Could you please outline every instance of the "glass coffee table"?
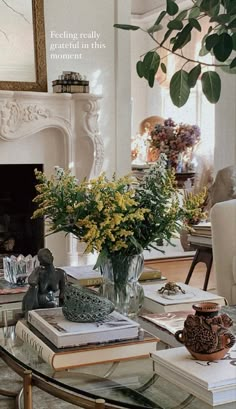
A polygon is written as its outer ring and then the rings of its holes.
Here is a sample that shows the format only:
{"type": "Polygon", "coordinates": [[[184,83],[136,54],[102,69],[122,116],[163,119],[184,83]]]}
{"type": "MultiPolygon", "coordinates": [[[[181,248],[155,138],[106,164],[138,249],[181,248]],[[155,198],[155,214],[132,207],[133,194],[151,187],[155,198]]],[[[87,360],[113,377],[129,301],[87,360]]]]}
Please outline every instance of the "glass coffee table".
{"type": "MultiPolygon", "coordinates": [[[[190,409],[209,409],[211,406],[190,395],[153,372],[153,367],[151,359],[134,359],[117,363],[97,364],[81,367],[71,370],[56,372],[46,363],[42,361],[35,351],[21,341],[15,334],[15,326],[10,327],[4,327],[0,329],[0,356],[6,363],[6,369],[9,367],[19,374],[18,368],[22,369],[28,373],[32,373],[38,380],[40,386],[40,381],[52,386],[56,390],[63,390],[67,396],[79,394],[89,401],[94,398],[98,402],[105,400],[107,407],[113,407],[136,409],[182,409],[186,407],[190,409]]],[[[21,388],[16,394],[19,408],[30,407],[32,406],[24,406],[21,388]]],[[[235,402],[228,404],[222,405],[217,408],[221,409],[231,409],[235,408],[235,402]]],[[[0,389],[0,394],[7,395],[3,389],[0,389]]],[[[11,396],[11,386],[9,386],[9,392],[8,396],[11,396]]],[[[99,405],[90,407],[105,407],[99,405]]],[[[34,387],[31,394],[34,395],[34,387]]],[[[65,401],[65,409],[68,405],[65,401]]],[[[158,343],[158,348],[161,348],[158,343]]]]}

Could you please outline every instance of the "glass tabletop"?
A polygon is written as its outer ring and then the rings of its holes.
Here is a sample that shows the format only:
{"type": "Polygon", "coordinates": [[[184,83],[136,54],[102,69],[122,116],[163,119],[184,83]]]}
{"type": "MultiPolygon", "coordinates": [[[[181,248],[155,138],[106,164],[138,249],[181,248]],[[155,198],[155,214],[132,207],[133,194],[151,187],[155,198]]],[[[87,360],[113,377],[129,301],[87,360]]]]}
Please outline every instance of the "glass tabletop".
{"type": "MultiPolygon", "coordinates": [[[[46,363],[39,357],[37,353],[15,335],[15,326],[10,327],[5,327],[0,329],[0,343],[2,350],[17,362],[27,369],[30,369],[42,377],[49,377],[51,382],[72,392],[77,392],[96,399],[101,398],[105,399],[108,403],[112,403],[124,406],[124,408],[142,409],[152,408],[159,409],[182,409],[186,407],[193,409],[208,409],[212,407],[188,394],[188,393],[159,376],[154,374],[153,369],[152,360],[148,358],[144,359],[134,359],[117,363],[97,364],[56,372],[46,363]]],[[[219,409],[230,409],[234,407],[235,404],[220,405],[219,409]]],[[[159,349],[164,348],[164,344],[158,344],[159,349]]]]}

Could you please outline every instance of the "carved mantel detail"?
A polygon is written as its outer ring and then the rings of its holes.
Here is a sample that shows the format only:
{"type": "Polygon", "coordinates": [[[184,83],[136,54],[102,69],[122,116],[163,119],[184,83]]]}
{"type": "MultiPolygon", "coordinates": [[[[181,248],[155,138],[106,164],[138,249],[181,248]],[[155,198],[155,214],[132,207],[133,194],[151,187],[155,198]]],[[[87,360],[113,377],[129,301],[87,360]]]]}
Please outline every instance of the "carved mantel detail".
{"type": "MultiPolygon", "coordinates": [[[[98,121],[100,106],[99,102],[101,96],[90,94],[59,94],[35,92],[7,91],[0,91],[0,143],[13,142],[23,138],[32,137],[40,138],[41,134],[45,129],[52,128],[56,128],[63,134],[65,162],[67,168],[70,168],[77,178],[81,180],[82,177],[94,177],[98,175],[102,169],[104,158],[104,145],[99,130],[98,121]]],[[[67,253],[68,265],[75,264],[78,256],[77,246],[72,238],[68,242],[67,253]]],[[[18,143],[17,147],[20,158],[21,152],[18,143]]],[[[9,149],[12,149],[11,144],[9,144],[9,149]]]]}
{"type": "Polygon", "coordinates": [[[19,131],[24,123],[29,123],[41,119],[50,117],[50,110],[46,109],[41,105],[36,104],[32,104],[25,106],[19,102],[15,99],[10,100],[5,100],[1,106],[0,111],[0,119],[1,117],[0,126],[0,137],[5,140],[12,139],[17,139],[19,136],[19,131]]]}
{"type": "MultiPolygon", "coordinates": [[[[98,126],[98,119],[100,107],[99,101],[101,96],[90,94],[58,94],[25,92],[0,91],[0,139],[7,141],[13,141],[22,138],[28,137],[44,129],[53,127],[59,128],[67,138],[65,149],[68,153],[68,166],[70,162],[76,163],[77,159],[87,161],[82,152],[76,152],[79,146],[83,146],[78,141],[85,142],[87,138],[91,141],[90,145],[94,151],[90,153],[90,157],[94,159],[89,165],[86,163],[87,174],[82,176],[97,176],[101,171],[104,159],[104,147],[98,126]]],[[[80,170],[84,165],[80,164],[80,170]]]]}

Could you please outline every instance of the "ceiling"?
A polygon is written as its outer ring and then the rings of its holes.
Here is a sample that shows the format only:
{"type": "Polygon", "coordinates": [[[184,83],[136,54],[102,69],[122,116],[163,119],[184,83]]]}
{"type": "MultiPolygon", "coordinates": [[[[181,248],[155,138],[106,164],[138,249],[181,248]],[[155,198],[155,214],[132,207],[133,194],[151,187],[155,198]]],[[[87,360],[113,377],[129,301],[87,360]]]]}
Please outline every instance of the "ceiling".
{"type": "Polygon", "coordinates": [[[131,10],[132,14],[137,14],[141,15],[151,11],[155,9],[166,5],[166,0],[131,0],[131,10]]]}

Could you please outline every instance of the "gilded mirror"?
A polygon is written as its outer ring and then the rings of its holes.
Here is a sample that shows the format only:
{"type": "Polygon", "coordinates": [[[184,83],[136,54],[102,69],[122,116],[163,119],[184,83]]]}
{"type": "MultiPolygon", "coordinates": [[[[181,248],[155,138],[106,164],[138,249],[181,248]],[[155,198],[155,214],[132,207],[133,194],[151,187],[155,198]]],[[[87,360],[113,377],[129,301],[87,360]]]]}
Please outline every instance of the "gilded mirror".
{"type": "Polygon", "coordinates": [[[44,17],[44,0],[0,0],[0,90],[33,91],[47,91],[46,56],[45,40],[44,17]]]}

